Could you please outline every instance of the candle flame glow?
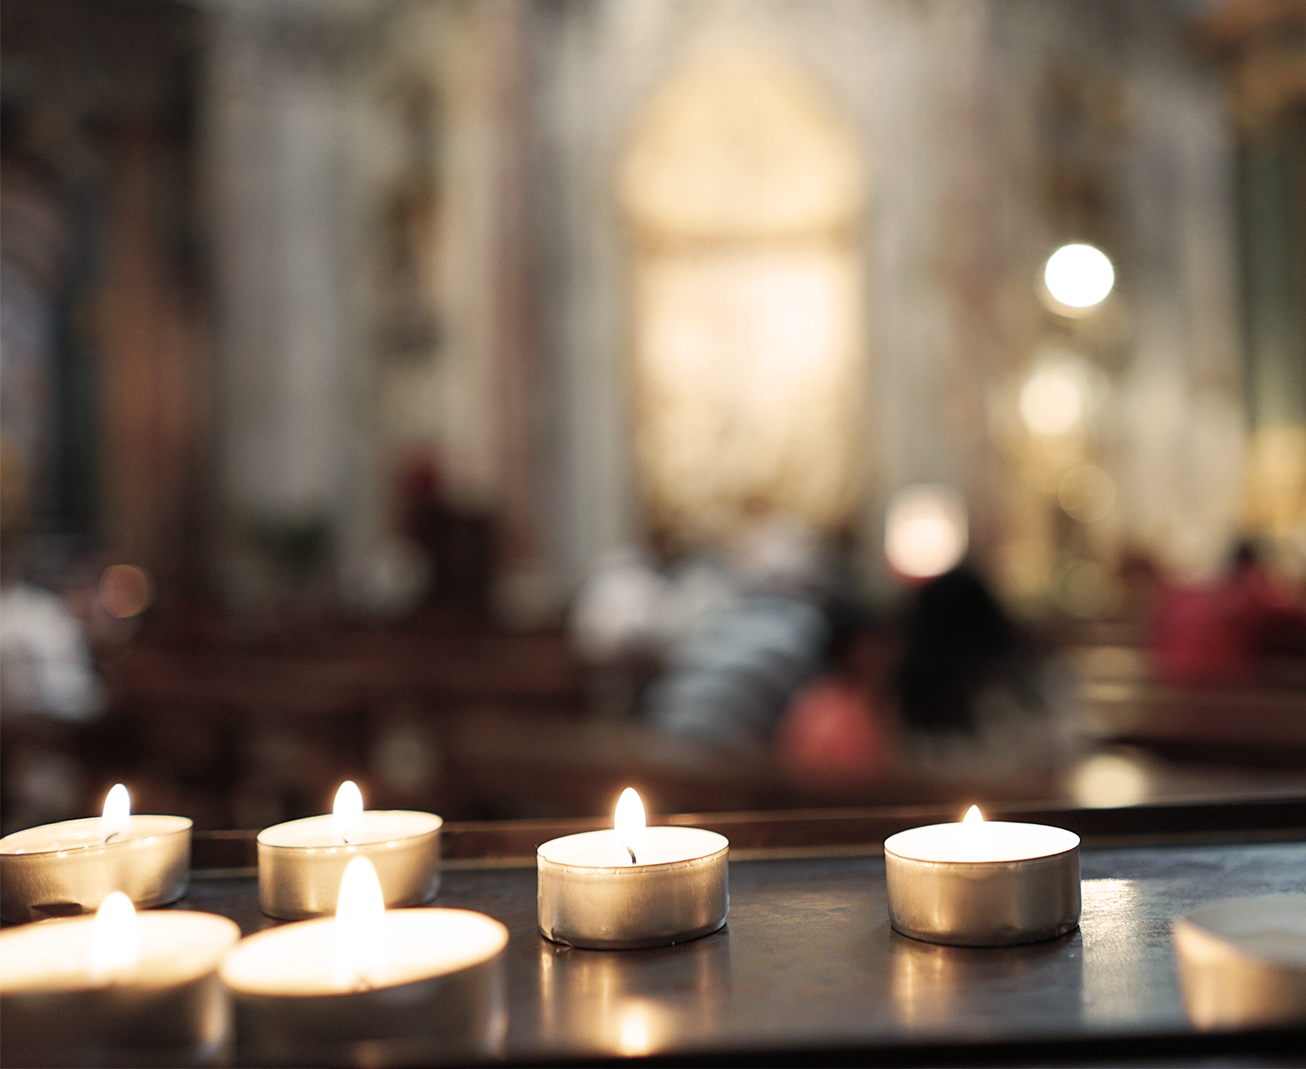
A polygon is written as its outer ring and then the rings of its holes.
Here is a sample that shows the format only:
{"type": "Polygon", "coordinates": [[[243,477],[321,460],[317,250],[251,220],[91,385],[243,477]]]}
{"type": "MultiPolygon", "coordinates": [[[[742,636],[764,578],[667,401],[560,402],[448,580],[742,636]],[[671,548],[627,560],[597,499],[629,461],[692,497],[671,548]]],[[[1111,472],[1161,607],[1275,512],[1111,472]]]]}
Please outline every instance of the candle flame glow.
{"type": "Polygon", "coordinates": [[[961,860],[970,861],[984,861],[987,853],[987,844],[986,823],[981,811],[977,805],[972,805],[967,811],[961,823],[963,829],[960,846],[961,860]]]}
{"type": "Polygon", "coordinates": [[[646,819],[644,807],[639,795],[633,788],[626,788],[621,794],[615,810],[614,827],[619,844],[629,853],[632,865],[638,863],[637,859],[645,844],[646,819]]]}
{"type": "Polygon", "coordinates": [[[131,812],[131,805],[129,791],[123,783],[116,783],[107,794],[103,805],[100,826],[100,838],[103,843],[116,835],[121,835],[126,831],[131,812]]]}
{"type": "Polygon", "coordinates": [[[139,958],[139,937],[137,916],[131,900],[124,893],[116,891],[107,896],[97,911],[93,926],[90,948],[91,962],[91,974],[98,980],[112,980],[120,978],[134,969],[139,958]]]}
{"type": "Polygon", "coordinates": [[[341,881],[333,932],[333,974],[336,985],[345,991],[369,988],[379,983],[386,963],[386,928],[384,899],[375,868],[370,860],[357,856],[348,865],[341,881]]]}
{"type": "Polygon", "coordinates": [[[637,1003],[626,1008],[620,1019],[619,1049],[623,1055],[632,1056],[646,1055],[651,1052],[653,1045],[652,1041],[650,1016],[646,1008],[637,1003]]]}
{"type": "Polygon", "coordinates": [[[364,806],[360,789],[354,781],[346,780],[341,784],[336,793],[333,806],[332,825],[333,836],[346,844],[356,841],[361,836],[364,806]]]}

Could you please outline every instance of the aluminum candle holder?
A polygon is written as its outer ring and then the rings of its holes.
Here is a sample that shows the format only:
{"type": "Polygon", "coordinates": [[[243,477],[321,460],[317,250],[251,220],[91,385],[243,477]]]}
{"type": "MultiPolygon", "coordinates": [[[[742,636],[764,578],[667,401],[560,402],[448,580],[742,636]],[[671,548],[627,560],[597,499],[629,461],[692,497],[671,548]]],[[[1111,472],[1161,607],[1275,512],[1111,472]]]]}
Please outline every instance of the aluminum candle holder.
{"type": "Polygon", "coordinates": [[[267,1065],[339,1064],[375,1065],[482,1060],[500,1052],[507,1024],[504,954],[508,941],[508,929],[487,916],[467,910],[425,908],[387,911],[384,915],[385,964],[364,983],[344,984],[333,975],[336,918],[323,918],[275,928],[244,939],[221,966],[221,978],[234,999],[240,1062],[267,1065]]]}
{"type": "Polygon", "coordinates": [[[266,828],[257,835],[259,899],[263,912],[278,919],[296,920],[328,915],[335,911],[341,879],[350,861],[359,856],[369,859],[375,866],[387,908],[420,905],[434,898],[440,887],[440,836],[443,820],[434,814],[399,810],[362,812],[360,829],[346,844],[334,833],[332,815],[304,818],[266,828]]]}
{"type": "Polygon", "coordinates": [[[1172,922],[1181,992],[1188,1017],[1198,1029],[1232,1029],[1279,1026],[1306,1022],[1306,896],[1287,895],[1238,900],[1204,908],[1172,922]]]}
{"type": "Polygon", "coordinates": [[[629,949],[675,944],[705,936],[725,926],[728,910],[728,839],[708,830],[676,827],[645,828],[641,851],[633,863],[614,829],[569,835],[542,844],[537,851],[538,889],[538,923],[541,934],[555,942],[591,949],[629,949]]]}
{"type": "Polygon", "coordinates": [[[192,820],[180,816],[134,815],[123,818],[107,843],[102,817],[83,818],[14,832],[0,840],[0,917],[9,922],[22,922],[94,912],[112,891],[124,892],[139,909],[174,902],[185,894],[189,878],[192,820]]]}
{"type": "Polygon", "coordinates": [[[0,1060],[7,1065],[177,1066],[225,1064],[230,1054],[230,1006],[216,973],[221,957],[239,940],[239,928],[229,919],[206,913],[167,911],[139,915],[139,960],[111,977],[100,976],[87,964],[96,917],[64,918],[0,932],[0,1060]]]}
{"type": "Polygon", "coordinates": [[[964,946],[1002,946],[1032,943],[1057,937],[1077,927],[1081,910],[1079,839],[1072,831],[1040,825],[968,819],[964,822],[916,828],[890,836],[884,843],[889,916],[893,928],[902,934],[928,942],[964,946]]]}

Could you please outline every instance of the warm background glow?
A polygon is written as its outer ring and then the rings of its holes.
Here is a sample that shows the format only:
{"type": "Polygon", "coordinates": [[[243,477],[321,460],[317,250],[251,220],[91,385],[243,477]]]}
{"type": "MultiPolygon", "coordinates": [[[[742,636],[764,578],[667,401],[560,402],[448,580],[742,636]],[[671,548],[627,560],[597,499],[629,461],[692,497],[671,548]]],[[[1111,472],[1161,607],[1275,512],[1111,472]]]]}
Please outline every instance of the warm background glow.
{"type": "Polygon", "coordinates": [[[902,575],[913,578],[929,578],[942,574],[957,565],[964,558],[968,540],[966,505],[953,489],[941,485],[927,484],[907,488],[898,492],[890,501],[886,518],[885,552],[890,565],[902,575]]]}
{"type": "Polygon", "coordinates": [[[1092,246],[1084,244],[1069,244],[1058,249],[1047,261],[1044,272],[1044,281],[1048,291],[1058,303],[1079,310],[1091,308],[1104,300],[1112,290],[1115,279],[1114,268],[1104,253],[1092,246]]]}

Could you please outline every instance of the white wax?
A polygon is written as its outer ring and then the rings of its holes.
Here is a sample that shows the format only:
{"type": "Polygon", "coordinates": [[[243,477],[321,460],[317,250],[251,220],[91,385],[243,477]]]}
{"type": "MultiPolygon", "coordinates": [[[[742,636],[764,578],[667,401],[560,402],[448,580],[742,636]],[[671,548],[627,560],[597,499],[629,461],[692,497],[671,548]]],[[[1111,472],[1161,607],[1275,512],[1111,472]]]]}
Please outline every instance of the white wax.
{"type": "Polygon", "coordinates": [[[0,854],[14,855],[48,853],[62,853],[118,845],[186,831],[193,824],[189,818],[163,815],[132,815],[119,827],[123,829],[106,844],[100,817],[81,818],[17,831],[0,839],[0,854]]]}
{"type": "MultiPolygon", "coordinates": [[[[474,911],[440,908],[389,910],[384,914],[385,950],[382,967],[369,974],[369,988],[390,987],[449,974],[488,961],[505,949],[510,933],[501,923],[474,911]]],[[[339,985],[333,975],[335,917],[300,922],[261,932],[243,940],[224,962],[219,972],[223,982],[233,991],[249,995],[286,996],[338,995],[354,989],[339,985]]]]}
{"type": "Polygon", "coordinates": [[[885,840],[884,850],[899,857],[922,862],[947,863],[987,863],[1012,862],[1056,855],[1073,849],[1081,843],[1079,836],[1067,830],[1045,825],[996,821],[962,822],[924,826],[896,833],[885,840]]]}
{"type": "Polygon", "coordinates": [[[262,830],[257,837],[259,843],[278,848],[323,848],[379,844],[429,834],[440,828],[442,824],[441,818],[433,814],[402,810],[392,811],[370,810],[364,812],[360,834],[347,844],[333,832],[333,817],[329,814],[303,818],[282,823],[262,830]]]}
{"type": "Polygon", "coordinates": [[[119,986],[162,987],[184,983],[214,971],[223,955],[239,939],[239,927],[230,920],[213,914],[183,911],[137,913],[139,951],[137,965],[106,980],[92,972],[91,939],[95,920],[93,916],[54,920],[11,928],[0,933],[0,993],[7,995],[64,992],[119,986]]]}
{"type": "Polygon", "coordinates": [[[678,863],[707,857],[727,847],[729,841],[720,834],[702,829],[668,826],[646,828],[637,851],[636,863],[632,865],[629,853],[613,828],[564,836],[544,843],[538,849],[539,856],[551,863],[570,866],[626,869],[678,863]]]}

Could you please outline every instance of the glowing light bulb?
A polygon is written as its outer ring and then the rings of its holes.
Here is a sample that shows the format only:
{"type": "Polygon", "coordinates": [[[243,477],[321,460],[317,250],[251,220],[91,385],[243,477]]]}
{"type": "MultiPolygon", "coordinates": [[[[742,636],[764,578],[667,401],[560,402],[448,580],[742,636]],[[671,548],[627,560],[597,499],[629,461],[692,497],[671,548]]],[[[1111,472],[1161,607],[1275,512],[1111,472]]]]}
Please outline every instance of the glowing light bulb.
{"type": "Polygon", "coordinates": [[[643,851],[646,840],[646,817],[644,807],[639,795],[633,788],[626,788],[621,794],[616,807],[614,822],[614,827],[619,844],[629,853],[631,864],[637,864],[639,854],[643,851]]]}
{"type": "Polygon", "coordinates": [[[387,959],[385,908],[384,898],[374,866],[370,860],[357,856],[348,865],[341,881],[333,932],[333,975],[336,985],[345,991],[371,987],[381,982],[387,959]]]}
{"type": "Polygon", "coordinates": [[[132,901],[123,893],[115,891],[107,896],[97,911],[92,930],[90,951],[91,959],[91,974],[98,980],[110,981],[121,978],[135,968],[139,957],[139,937],[137,917],[132,901]]]}
{"type": "Polygon", "coordinates": [[[948,486],[924,484],[905,488],[897,492],[890,501],[886,516],[885,552],[891,567],[906,577],[923,579],[940,575],[956,566],[965,555],[968,539],[968,523],[965,505],[959,495],[948,486]]]}
{"type": "Polygon", "coordinates": [[[102,811],[100,826],[100,840],[105,842],[126,832],[131,814],[131,805],[129,792],[124,784],[118,783],[113,786],[106,796],[102,811]]]}
{"type": "Polygon", "coordinates": [[[335,838],[346,844],[356,841],[361,836],[364,807],[361,791],[353,780],[346,780],[340,785],[334,798],[332,820],[332,833],[335,838]]]}
{"type": "Polygon", "coordinates": [[[1088,309],[1100,303],[1112,290],[1115,279],[1114,269],[1109,258],[1094,246],[1076,243],[1066,245],[1056,250],[1048,260],[1044,270],[1044,283],[1053,299],[1068,308],[1076,310],[1088,309]]]}

